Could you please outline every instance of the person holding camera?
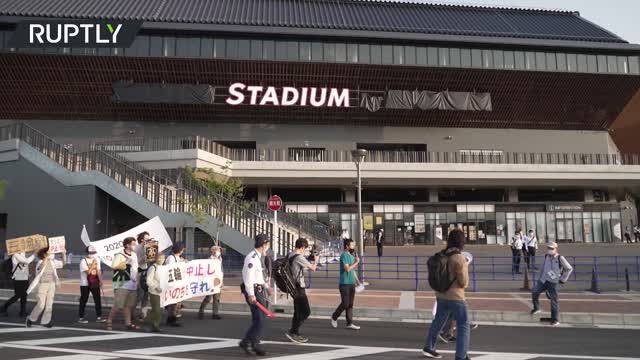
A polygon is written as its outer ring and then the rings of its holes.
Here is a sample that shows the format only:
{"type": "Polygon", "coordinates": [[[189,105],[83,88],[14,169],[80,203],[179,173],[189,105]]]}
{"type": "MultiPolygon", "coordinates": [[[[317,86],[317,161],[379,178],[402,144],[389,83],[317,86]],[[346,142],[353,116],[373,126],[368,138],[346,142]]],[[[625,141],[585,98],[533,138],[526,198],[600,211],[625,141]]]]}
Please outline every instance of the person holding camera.
{"type": "Polygon", "coordinates": [[[294,299],[294,315],[292,321],[291,329],[285,335],[289,340],[295,343],[303,343],[308,342],[308,338],[301,336],[299,330],[303,322],[309,317],[311,312],[308,299],[306,293],[306,284],[305,279],[307,271],[316,271],[317,265],[310,261],[315,261],[315,257],[313,254],[309,256],[310,260],[305,257],[305,253],[309,247],[308,239],[300,238],[295,243],[295,250],[287,255],[291,269],[291,272],[296,282],[296,296],[294,299]]]}
{"type": "Polygon", "coordinates": [[[340,274],[339,289],[341,297],[341,303],[334,312],[331,319],[331,324],[333,328],[338,328],[338,319],[346,309],[346,314],[347,328],[353,330],[359,330],[360,326],[353,324],[353,308],[356,290],[356,284],[360,285],[356,272],[360,259],[355,256],[355,242],[351,239],[344,239],[344,251],[340,257],[340,274]]]}

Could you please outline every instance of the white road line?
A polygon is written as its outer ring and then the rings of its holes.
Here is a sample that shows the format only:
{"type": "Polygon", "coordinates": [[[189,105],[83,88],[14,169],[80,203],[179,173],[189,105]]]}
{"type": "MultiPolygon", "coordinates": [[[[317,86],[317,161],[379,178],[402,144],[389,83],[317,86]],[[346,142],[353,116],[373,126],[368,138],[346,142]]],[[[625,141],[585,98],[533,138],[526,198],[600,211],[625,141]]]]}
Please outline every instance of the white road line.
{"type": "Polygon", "coordinates": [[[36,332],[51,331],[60,330],[57,328],[33,327],[31,328],[23,327],[16,327],[12,328],[0,328],[0,334],[13,333],[32,332],[36,332]]]}
{"type": "Polygon", "coordinates": [[[157,347],[138,349],[117,351],[114,353],[133,354],[152,355],[169,354],[183,352],[217,349],[226,348],[237,347],[239,342],[238,340],[230,340],[226,341],[210,342],[203,343],[157,347]]]}
{"type": "Polygon", "coordinates": [[[341,349],[325,351],[293,355],[278,357],[272,357],[272,359],[283,360],[329,360],[363,356],[388,352],[388,350],[383,348],[354,347],[353,347],[341,349]]]}
{"type": "Polygon", "coordinates": [[[92,355],[82,354],[77,355],[69,355],[55,356],[45,357],[31,358],[28,360],[101,360],[114,359],[117,357],[111,356],[92,355]]]}
{"type": "Polygon", "coordinates": [[[521,297],[516,294],[511,294],[511,296],[513,299],[518,301],[523,304],[528,308],[532,308],[532,306],[531,299],[527,300],[521,297]]]}
{"type": "Polygon", "coordinates": [[[535,359],[539,357],[535,355],[530,355],[514,353],[501,353],[499,354],[490,354],[472,358],[475,360],[524,360],[535,359]]]}
{"type": "MultiPolygon", "coordinates": [[[[55,352],[60,352],[70,354],[77,354],[82,357],[78,359],[84,359],[86,358],[81,356],[102,356],[108,358],[112,358],[114,354],[113,352],[107,352],[73,349],[42,346],[21,345],[5,343],[1,347],[40,351],[55,352]]],[[[181,358],[165,356],[153,356],[133,354],[119,354],[118,358],[129,358],[145,360],[194,360],[190,358],[181,358]]]]}
{"type": "Polygon", "coordinates": [[[16,341],[10,341],[6,343],[17,345],[28,345],[32,346],[65,344],[72,343],[83,343],[97,341],[103,341],[149,337],[154,336],[150,334],[136,333],[121,333],[119,334],[111,334],[88,336],[80,336],[56,338],[32,340],[16,341]]]}
{"type": "Polygon", "coordinates": [[[403,291],[400,296],[399,303],[399,309],[414,310],[415,308],[415,292],[403,291]]]}

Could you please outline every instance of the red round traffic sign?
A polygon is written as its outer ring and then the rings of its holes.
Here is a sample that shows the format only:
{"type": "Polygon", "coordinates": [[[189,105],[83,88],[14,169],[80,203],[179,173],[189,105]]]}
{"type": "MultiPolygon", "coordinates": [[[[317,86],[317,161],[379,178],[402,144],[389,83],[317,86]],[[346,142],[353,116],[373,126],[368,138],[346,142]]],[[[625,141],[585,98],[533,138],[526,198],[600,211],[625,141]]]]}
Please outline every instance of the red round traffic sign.
{"type": "Polygon", "coordinates": [[[279,196],[275,195],[272,195],[270,199],[268,201],[268,205],[269,209],[273,211],[277,211],[281,209],[282,205],[282,200],[279,196]]]}

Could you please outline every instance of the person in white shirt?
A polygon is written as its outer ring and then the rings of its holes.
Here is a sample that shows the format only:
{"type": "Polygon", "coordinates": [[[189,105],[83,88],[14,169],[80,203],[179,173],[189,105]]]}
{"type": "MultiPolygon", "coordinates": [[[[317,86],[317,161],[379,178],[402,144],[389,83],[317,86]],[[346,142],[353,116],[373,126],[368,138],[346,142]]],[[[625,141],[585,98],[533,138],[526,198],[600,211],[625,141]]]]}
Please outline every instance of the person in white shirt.
{"type": "Polygon", "coordinates": [[[140,304],[139,320],[145,319],[149,308],[149,294],[146,280],[148,264],[146,256],[145,244],[151,240],[149,233],[145,231],[137,235],[137,245],[134,246],[134,251],[137,257],[139,266],[138,273],[138,283],[139,285],[137,293],[136,305],[134,307],[133,312],[137,307],[140,304]]]}
{"type": "Polygon", "coordinates": [[[86,305],[90,294],[92,295],[95,307],[96,315],[96,322],[101,323],[107,321],[102,318],[101,293],[102,286],[101,273],[101,262],[93,245],[87,246],[87,256],[80,260],[79,268],[80,272],[80,284],[81,296],[79,306],[79,323],[84,324],[89,322],[84,318],[86,305]]]}
{"type": "Polygon", "coordinates": [[[536,252],[538,248],[538,240],[535,234],[534,230],[530,229],[527,236],[524,237],[524,244],[523,248],[526,249],[525,257],[525,261],[529,270],[531,267],[536,268],[535,263],[535,258],[536,252]]]}
{"type": "Polygon", "coordinates": [[[162,291],[160,284],[159,272],[157,270],[159,266],[163,265],[165,258],[164,254],[159,253],[154,264],[150,265],[147,270],[147,275],[146,279],[150,298],[151,310],[147,313],[147,317],[145,323],[150,327],[150,331],[156,333],[161,333],[160,326],[162,315],[162,310],[160,306],[160,296],[162,295],[162,291]]]}
{"type": "MultiPolygon", "coordinates": [[[[178,242],[173,245],[172,249],[172,253],[166,257],[164,265],[169,265],[183,261],[182,256],[184,252],[184,245],[182,242],[178,242]]],[[[167,326],[178,327],[182,325],[176,321],[179,319],[179,310],[181,307],[181,303],[175,303],[177,304],[172,304],[165,307],[168,314],[167,321],[167,326]]]]}
{"type": "Polygon", "coordinates": [[[511,239],[509,244],[511,248],[512,252],[512,273],[520,274],[520,267],[522,252],[524,246],[524,242],[522,233],[519,229],[511,239]]]}
{"type": "MultiPolygon", "coordinates": [[[[221,291],[215,294],[211,295],[206,295],[202,302],[198,313],[198,317],[200,320],[204,319],[204,312],[207,305],[212,301],[212,319],[217,320],[221,320],[221,316],[219,314],[219,308],[221,293],[221,291]]],[[[210,259],[222,262],[221,252],[221,248],[218,246],[212,246],[210,259]]]]}
{"type": "Polygon", "coordinates": [[[19,299],[20,301],[20,317],[26,317],[27,294],[27,290],[29,286],[29,265],[35,259],[35,255],[28,256],[27,258],[25,252],[13,254],[11,259],[12,265],[12,270],[11,277],[13,281],[14,289],[14,296],[7,300],[0,310],[0,314],[8,316],[8,308],[19,299]]]}
{"type": "Polygon", "coordinates": [[[132,322],[132,310],[135,305],[137,296],[137,283],[138,263],[136,254],[133,251],[136,241],[134,237],[128,237],[123,240],[123,251],[115,255],[112,263],[113,275],[112,281],[114,292],[114,304],[111,309],[107,322],[107,330],[113,330],[112,321],[118,312],[122,312],[125,320],[125,326],[130,330],[135,330],[139,328],[132,322]]]}
{"type": "Polygon", "coordinates": [[[48,328],[52,328],[51,316],[52,318],[52,308],[56,289],[60,282],[56,269],[62,269],[66,261],[66,253],[63,252],[63,261],[55,260],[55,254],[49,254],[49,248],[43,248],[36,253],[39,260],[36,266],[36,276],[26,292],[31,293],[36,287],[38,288],[37,295],[37,303],[31,313],[26,320],[26,326],[31,327],[33,323],[37,322],[41,314],[42,316],[40,324],[48,328]]]}

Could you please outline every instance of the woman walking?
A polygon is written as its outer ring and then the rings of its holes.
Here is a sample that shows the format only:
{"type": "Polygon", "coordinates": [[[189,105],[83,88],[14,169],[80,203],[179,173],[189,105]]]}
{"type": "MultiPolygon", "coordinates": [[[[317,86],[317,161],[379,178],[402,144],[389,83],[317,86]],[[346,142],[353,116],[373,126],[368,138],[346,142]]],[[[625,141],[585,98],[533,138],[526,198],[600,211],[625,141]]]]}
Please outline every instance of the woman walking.
{"type": "Polygon", "coordinates": [[[51,319],[52,313],[52,309],[56,288],[60,282],[56,269],[62,269],[66,261],[66,252],[62,252],[63,260],[61,261],[55,259],[55,254],[49,254],[49,247],[38,250],[37,257],[40,259],[36,266],[36,272],[37,274],[26,293],[30,293],[38,286],[37,297],[37,304],[26,320],[26,326],[31,327],[33,323],[37,322],[42,314],[41,325],[51,329],[52,325],[51,319]]]}
{"type": "Polygon", "coordinates": [[[158,266],[164,265],[165,257],[162,253],[159,253],[154,264],[149,266],[147,270],[147,277],[146,279],[149,291],[151,309],[147,314],[145,321],[145,324],[149,326],[151,332],[160,333],[160,326],[162,315],[162,309],[160,306],[162,290],[160,287],[160,283],[159,274],[157,270],[158,266]]]}

